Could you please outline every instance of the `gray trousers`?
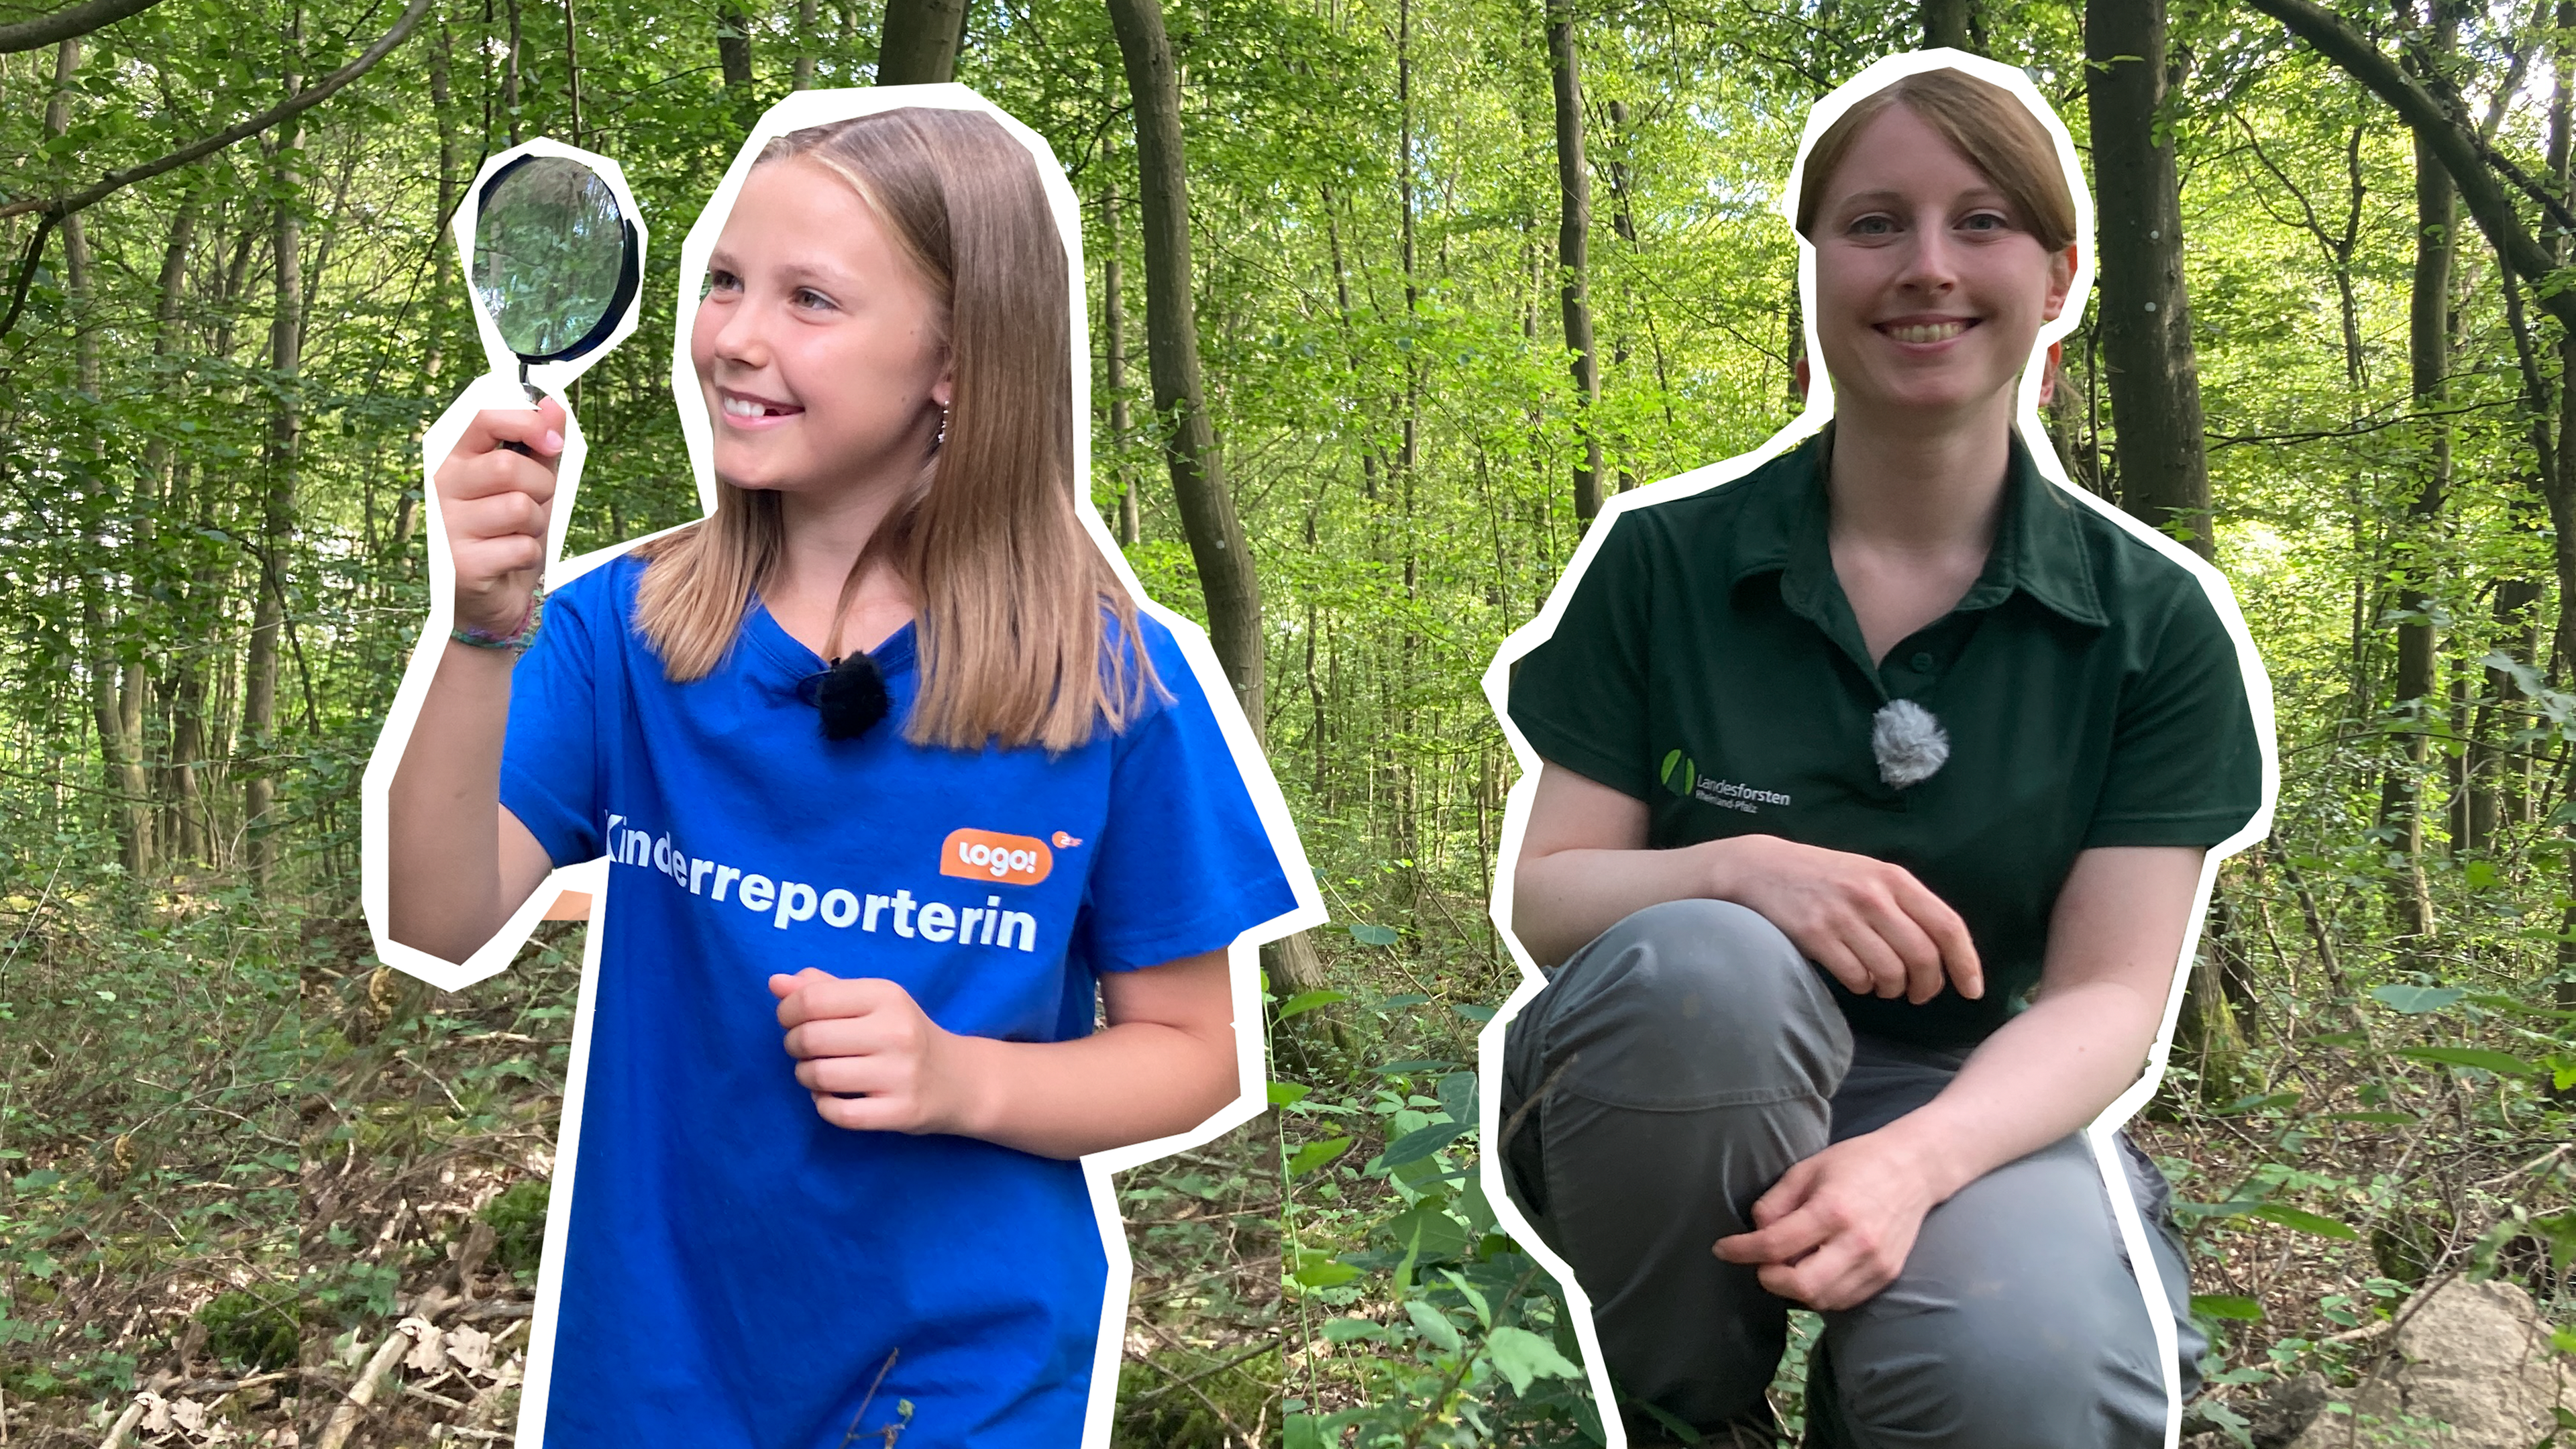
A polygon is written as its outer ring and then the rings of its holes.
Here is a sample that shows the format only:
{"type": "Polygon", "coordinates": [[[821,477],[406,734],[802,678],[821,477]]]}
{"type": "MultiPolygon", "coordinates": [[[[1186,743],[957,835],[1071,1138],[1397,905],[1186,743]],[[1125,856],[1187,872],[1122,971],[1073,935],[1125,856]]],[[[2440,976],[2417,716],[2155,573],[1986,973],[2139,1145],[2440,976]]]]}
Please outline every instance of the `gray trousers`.
{"type": "MultiPolygon", "coordinates": [[[[1761,1422],[1792,1305],[1761,1288],[1752,1267],[1721,1262],[1710,1250],[1716,1239],[1750,1230],[1750,1206],[1794,1163],[1839,1140],[1873,1131],[1931,1100],[1967,1057],[1852,1033],[1815,967],[1763,916],[1731,903],[1686,899],[1628,916],[1568,960],[1508,1028],[1503,1119],[1552,1078],[1555,1084],[1503,1148],[1512,1196],[1589,1295],[1607,1367],[1622,1393],[1716,1436],[1728,1422],[1761,1422]]],[[[2077,1134],[1988,1173],[1927,1214],[1901,1276],[1862,1306],[1829,1314],[1809,1378],[1809,1444],[1816,1449],[2161,1449],[2168,1415],[2153,1333],[2092,1153],[2077,1134]]],[[[2123,1137],[2128,1189],[2139,1203],[2177,1333],[2187,1400],[2206,1341],[2190,1321],[2185,1266],[2167,1225],[2165,1181],[2123,1137]]],[[[1628,1422],[1650,1440],[1670,1437],[1641,1415],[1628,1422]]]]}

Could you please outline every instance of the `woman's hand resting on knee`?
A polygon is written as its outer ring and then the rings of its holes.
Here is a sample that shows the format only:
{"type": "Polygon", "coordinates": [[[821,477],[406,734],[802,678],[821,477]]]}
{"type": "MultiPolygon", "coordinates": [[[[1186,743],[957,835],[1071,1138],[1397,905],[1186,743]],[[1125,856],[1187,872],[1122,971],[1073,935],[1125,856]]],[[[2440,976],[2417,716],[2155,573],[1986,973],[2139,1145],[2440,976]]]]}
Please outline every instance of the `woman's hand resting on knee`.
{"type": "Polygon", "coordinates": [[[1968,999],[1983,995],[1982,967],[1969,933],[1959,914],[1902,867],[1869,857],[1757,834],[1707,842],[1695,848],[1708,854],[1716,879],[1710,894],[1753,909],[1774,924],[1807,956],[1855,993],[1922,1004],[1941,993],[1946,980],[1968,999]]]}
{"type": "Polygon", "coordinates": [[[1867,1301],[1894,1280],[1904,1266],[1926,1213],[1946,1195],[1907,1145],[1883,1131],[1847,1139],[1795,1164],[1751,1208],[1755,1231],[1719,1239],[1712,1249],[1724,1261],[1759,1266],[1757,1278],[1766,1291],[1822,1311],[1849,1309],[1867,1301]]]}
{"type": "Polygon", "coordinates": [[[1764,916],[1807,956],[1854,992],[1921,1003],[1938,995],[1946,983],[1973,1000],[1984,992],[1981,962],[1962,918],[1905,869],[1884,861],[1765,835],[1736,836],[1670,849],[1647,849],[1649,810],[1645,802],[1550,762],[1542,764],[1514,877],[1512,925],[1522,944],[1543,962],[1559,962],[1634,911],[1667,901],[1704,898],[1732,901],[1764,916]]]}

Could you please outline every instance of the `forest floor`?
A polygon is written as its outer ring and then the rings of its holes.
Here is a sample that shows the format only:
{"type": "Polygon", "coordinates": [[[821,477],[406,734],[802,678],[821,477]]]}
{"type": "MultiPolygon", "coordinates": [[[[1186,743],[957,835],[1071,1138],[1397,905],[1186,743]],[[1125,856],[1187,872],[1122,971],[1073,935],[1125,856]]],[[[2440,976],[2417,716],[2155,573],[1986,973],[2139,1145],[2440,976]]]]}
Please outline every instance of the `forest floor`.
{"type": "MultiPolygon", "coordinates": [[[[510,1443],[525,1365],[582,940],[578,924],[543,925],[512,969],[463,993],[442,994],[369,963],[363,930],[343,920],[287,920],[254,927],[239,901],[168,904],[156,924],[100,924],[94,902],[17,898],[0,924],[0,1244],[0,1444],[15,1449],[228,1445],[382,1449],[510,1443]]],[[[1253,1448],[1280,1432],[1276,1126],[1269,1118],[1121,1177],[1135,1275],[1115,1444],[1253,1448]]]]}
{"type": "MultiPolygon", "coordinates": [[[[2454,947],[2456,961],[2346,947],[2333,973],[2375,971],[2399,983],[2363,990],[2283,956],[2229,978],[2235,1007],[2220,1026],[2176,1044],[2157,1096],[2128,1129],[2173,1182],[2176,1226],[2187,1244],[2197,1320],[2212,1337],[2204,1391],[2185,1411],[2189,1449],[2275,1449],[2287,1442],[2273,1408],[2287,1384],[2309,1374],[2348,1387],[2384,1357],[2391,1325],[2412,1295],[2450,1275],[2503,1276],[2529,1292],[2553,1324],[2576,1327],[2576,1101],[2552,1086],[2550,1064],[2576,1065],[2574,1019],[2492,947],[2454,947]],[[2409,985],[2421,975],[2472,984],[2466,989],[2409,985]]],[[[1476,1181],[1481,1145],[1459,1074],[1476,1069],[1476,1032],[1517,982],[1487,933],[1455,927],[1482,914],[1463,898],[1416,911],[1392,948],[1361,945],[1373,926],[1326,934],[1332,994],[1294,1034],[1283,1127],[1291,1174],[1290,1449],[1331,1445],[1467,1442],[1544,1446],[1598,1443],[1573,1370],[1576,1353],[1557,1289],[1544,1275],[1520,1293],[1528,1324],[1561,1352],[1562,1366],[1490,1351],[1503,1306],[1490,1316],[1444,1278],[1515,1283],[1529,1260],[1497,1233],[1476,1181]]],[[[1772,1399],[1792,1438],[1803,1420],[1804,1351],[1819,1321],[1800,1312],[1772,1399]]]]}
{"type": "MultiPolygon", "coordinates": [[[[254,906],[239,890],[180,888],[138,908],[61,887],[58,878],[0,900],[0,1446],[229,1445],[367,1449],[508,1442],[523,1371],[581,942],[577,924],[544,926],[511,971],[450,997],[373,967],[353,923],[254,906]]],[[[1281,1003],[1273,1114],[1120,1180],[1135,1273],[1115,1443],[1164,1449],[1599,1442],[1575,1338],[1554,1284],[1500,1232],[1478,1185],[1477,1034],[1512,984],[1464,898],[1322,933],[1333,991],[1281,1003]]],[[[2424,974],[2496,987],[2334,989],[2283,967],[2243,1000],[2244,1048],[2214,1057],[2179,1047],[2157,1100],[2131,1129],[2172,1178],[2202,1319],[2216,1338],[2209,1391],[2192,1408],[2193,1449],[2276,1449],[2263,1412],[2280,1384],[2307,1373],[2348,1385],[2382,1353],[2393,1316],[2425,1284],[2458,1271],[2517,1280],[2560,1325],[2576,1317],[2569,1104],[2527,1066],[2568,1056],[2568,1020],[2494,964],[2465,957],[2424,974]]],[[[1794,1427],[1802,1359],[1794,1343],[1775,1400],[1794,1427]]]]}

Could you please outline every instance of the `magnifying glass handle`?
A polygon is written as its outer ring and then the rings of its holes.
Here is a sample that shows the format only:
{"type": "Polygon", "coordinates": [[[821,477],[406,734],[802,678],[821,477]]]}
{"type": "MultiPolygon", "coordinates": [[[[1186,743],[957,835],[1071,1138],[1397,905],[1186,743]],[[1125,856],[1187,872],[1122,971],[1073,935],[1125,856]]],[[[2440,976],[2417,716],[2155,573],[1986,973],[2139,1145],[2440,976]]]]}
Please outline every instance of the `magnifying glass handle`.
{"type": "MultiPolygon", "coordinates": [[[[542,403],[545,395],[541,389],[526,380],[523,375],[522,385],[531,403],[542,403]]],[[[525,456],[534,457],[532,450],[526,445],[517,441],[505,440],[499,445],[504,449],[519,453],[525,456]]]]}

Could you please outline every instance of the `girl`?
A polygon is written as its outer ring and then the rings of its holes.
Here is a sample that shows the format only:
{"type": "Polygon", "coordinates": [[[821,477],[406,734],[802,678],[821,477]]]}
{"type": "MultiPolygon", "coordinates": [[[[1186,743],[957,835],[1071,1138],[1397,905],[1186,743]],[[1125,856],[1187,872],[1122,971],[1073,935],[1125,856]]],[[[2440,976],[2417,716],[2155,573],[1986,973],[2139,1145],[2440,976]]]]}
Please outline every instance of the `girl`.
{"type": "MultiPolygon", "coordinates": [[[[2015,397],[2043,326],[2061,318],[2078,266],[2073,164],[2016,94],[1957,69],[1916,66],[1889,85],[1882,70],[1814,142],[1794,188],[1795,227],[1812,244],[1811,337],[1832,384],[1831,426],[1723,487],[1678,488],[1618,515],[1509,689],[1509,716],[1541,760],[1514,875],[1512,927],[1536,960],[1563,963],[1508,1028],[1503,1115],[1539,1100],[1504,1152],[1508,1190],[1591,1297],[1602,1351],[1637,1442],[1773,1443],[1766,1398],[1792,1303],[1824,1310],[1825,1331],[1808,1375],[1810,1446],[2143,1449],[2166,1442],[2168,1362],[2189,1386],[2198,1348],[2176,1245],[2152,1226],[2134,1263],[2083,1130],[2137,1080],[2157,1038],[2212,851],[2250,839],[2268,806],[2270,763],[2222,582],[2164,540],[2040,475],[2030,449],[2045,439],[2015,397]],[[2140,1277],[2173,1330],[2161,1354],[2140,1277]]],[[[2132,1147],[2118,1188],[2158,1224],[2164,1184],[2132,1147]]]]}
{"type": "Polygon", "coordinates": [[[725,218],[686,337],[717,478],[712,516],[636,548],[541,601],[534,593],[565,418],[559,407],[480,413],[435,477],[456,571],[454,631],[390,788],[390,936],[455,960],[480,947],[553,868],[606,855],[611,866],[550,1372],[528,1405],[550,1449],[681,1444],[717,1449],[833,1449],[844,1444],[1071,1446],[1079,1442],[1106,1281],[1101,1235],[1076,1157],[1190,1129],[1238,1093],[1226,947],[1298,907],[1210,702],[1168,630],[1139,612],[1078,520],[1068,256],[1030,150],[984,112],[909,105],[785,134],[759,152],[725,218]]]}

